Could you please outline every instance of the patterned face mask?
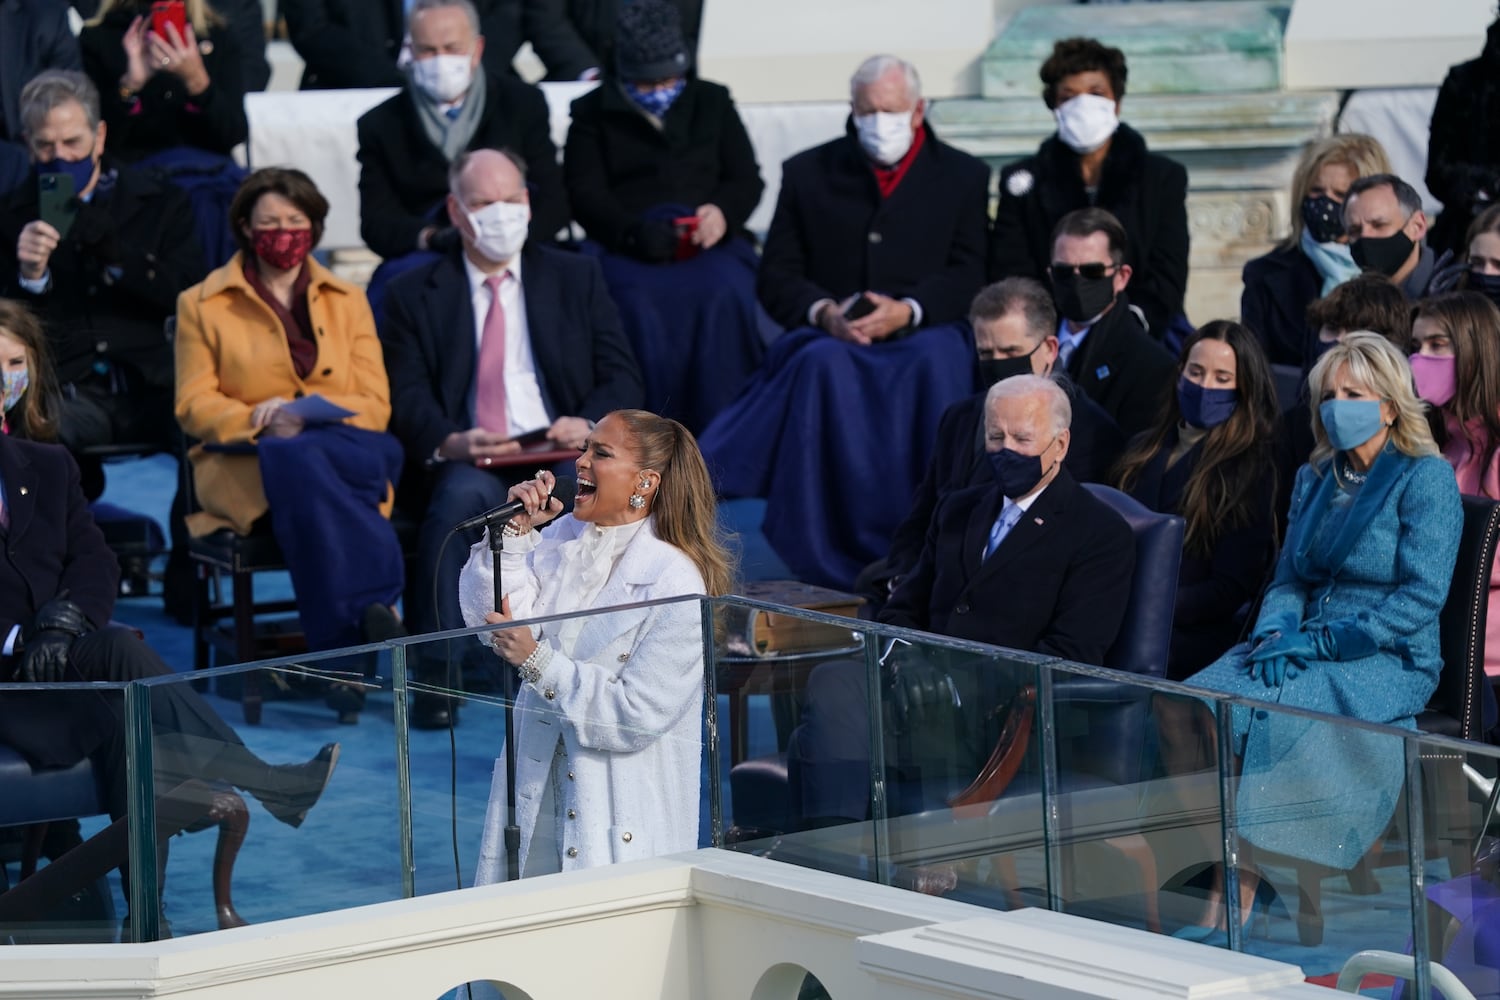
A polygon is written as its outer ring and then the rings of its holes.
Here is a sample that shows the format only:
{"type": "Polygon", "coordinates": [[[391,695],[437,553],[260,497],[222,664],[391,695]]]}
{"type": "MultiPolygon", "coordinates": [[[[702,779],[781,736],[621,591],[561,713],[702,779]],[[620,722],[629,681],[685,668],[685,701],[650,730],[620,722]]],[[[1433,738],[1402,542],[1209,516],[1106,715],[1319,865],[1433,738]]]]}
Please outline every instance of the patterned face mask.
{"type": "Polygon", "coordinates": [[[29,387],[29,368],[8,369],[0,374],[0,410],[8,412],[17,405],[29,387]]]}

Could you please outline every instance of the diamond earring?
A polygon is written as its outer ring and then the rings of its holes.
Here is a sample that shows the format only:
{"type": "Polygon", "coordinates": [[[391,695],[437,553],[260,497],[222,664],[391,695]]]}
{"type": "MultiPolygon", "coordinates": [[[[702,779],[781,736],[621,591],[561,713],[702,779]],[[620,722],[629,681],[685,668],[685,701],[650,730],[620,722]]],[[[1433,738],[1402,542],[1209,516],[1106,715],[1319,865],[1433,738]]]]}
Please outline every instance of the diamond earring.
{"type": "Polygon", "coordinates": [[[629,506],[635,510],[641,510],[645,505],[645,499],[640,493],[635,493],[630,496],[628,502],[629,506]]]}

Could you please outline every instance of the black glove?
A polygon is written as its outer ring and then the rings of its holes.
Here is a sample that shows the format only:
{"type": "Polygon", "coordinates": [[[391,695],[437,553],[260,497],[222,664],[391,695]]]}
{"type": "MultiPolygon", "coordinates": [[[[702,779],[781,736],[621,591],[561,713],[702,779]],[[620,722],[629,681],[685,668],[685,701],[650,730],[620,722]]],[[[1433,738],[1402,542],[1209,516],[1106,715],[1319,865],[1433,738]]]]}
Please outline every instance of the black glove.
{"type": "Polygon", "coordinates": [[[931,663],[921,651],[887,656],[885,666],[894,724],[898,732],[906,732],[924,724],[944,725],[953,723],[953,714],[960,704],[957,689],[948,673],[931,663]]]}
{"type": "Polygon", "coordinates": [[[647,263],[659,263],[669,261],[675,256],[678,239],[676,229],[670,221],[665,219],[641,221],[631,226],[625,234],[624,247],[629,254],[647,263]]]}
{"type": "Polygon", "coordinates": [[[38,610],[31,627],[23,637],[23,646],[17,673],[22,681],[47,683],[63,681],[73,639],[93,630],[93,625],[78,605],[61,596],[46,603],[38,610]]]}
{"type": "Polygon", "coordinates": [[[434,252],[445,254],[461,245],[462,239],[457,227],[450,226],[443,226],[430,233],[427,244],[427,249],[434,252]]]}

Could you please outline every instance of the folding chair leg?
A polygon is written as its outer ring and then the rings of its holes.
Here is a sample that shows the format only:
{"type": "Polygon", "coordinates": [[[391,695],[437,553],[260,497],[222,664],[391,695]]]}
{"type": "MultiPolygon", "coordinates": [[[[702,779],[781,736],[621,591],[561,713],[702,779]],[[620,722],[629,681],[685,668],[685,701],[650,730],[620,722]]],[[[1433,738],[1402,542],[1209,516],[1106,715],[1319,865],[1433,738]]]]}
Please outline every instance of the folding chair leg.
{"type": "MultiPolygon", "coordinates": [[[[232,576],[234,633],[237,663],[248,663],[255,659],[253,574],[237,570],[232,576]]],[[[242,676],[242,711],[246,724],[260,725],[262,710],[262,698],[259,682],[259,672],[249,671],[242,676]]]]}

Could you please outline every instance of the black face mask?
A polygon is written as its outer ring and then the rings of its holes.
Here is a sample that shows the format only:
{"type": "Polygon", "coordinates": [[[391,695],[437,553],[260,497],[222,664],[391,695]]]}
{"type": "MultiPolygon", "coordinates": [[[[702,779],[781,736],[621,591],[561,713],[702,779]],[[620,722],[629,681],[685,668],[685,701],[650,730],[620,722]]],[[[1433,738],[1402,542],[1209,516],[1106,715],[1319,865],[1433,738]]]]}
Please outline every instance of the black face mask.
{"type": "Polygon", "coordinates": [[[985,452],[993,474],[1003,496],[1013,500],[1023,497],[1036,487],[1044,475],[1044,470],[1041,456],[1023,455],[1009,448],[1003,448],[998,451],[985,452]]]}
{"type": "Polygon", "coordinates": [[[1327,195],[1304,198],[1301,207],[1302,219],[1307,230],[1314,241],[1318,243],[1327,243],[1334,242],[1345,233],[1342,218],[1342,205],[1327,195]]]}
{"type": "Polygon", "coordinates": [[[1415,244],[1402,230],[1385,237],[1364,237],[1352,241],[1350,248],[1353,261],[1363,269],[1374,271],[1389,277],[1394,276],[1408,260],[1415,244]]]}
{"type": "Polygon", "coordinates": [[[1113,275],[1094,279],[1087,279],[1075,274],[1054,277],[1054,298],[1059,314],[1072,323],[1081,325],[1090,322],[1104,312],[1114,302],[1113,275]]]}
{"type": "Polygon", "coordinates": [[[1465,287],[1470,290],[1483,294],[1493,302],[1500,306],[1500,275],[1491,275],[1470,271],[1467,275],[1465,287]]]}
{"type": "Polygon", "coordinates": [[[978,360],[979,375],[984,386],[992,386],[1003,380],[1018,375],[1033,374],[1032,357],[1041,346],[1041,341],[1031,351],[1024,355],[983,359],[978,360]]]}

